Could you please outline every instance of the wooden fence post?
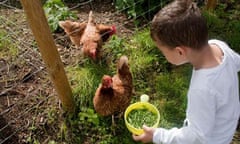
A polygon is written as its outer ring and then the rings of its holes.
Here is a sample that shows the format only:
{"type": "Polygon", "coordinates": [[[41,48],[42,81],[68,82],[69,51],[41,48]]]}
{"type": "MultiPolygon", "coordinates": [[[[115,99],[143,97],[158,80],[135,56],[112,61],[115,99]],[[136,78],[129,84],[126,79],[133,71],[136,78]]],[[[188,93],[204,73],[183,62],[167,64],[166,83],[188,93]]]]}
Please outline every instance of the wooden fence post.
{"type": "Polygon", "coordinates": [[[62,103],[64,109],[68,111],[69,112],[74,112],[75,108],[74,102],[71,89],[66,75],[65,72],[63,64],[61,60],[58,52],[47,21],[41,2],[41,0],[21,0],[21,3],[24,9],[25,13],[26,14],[28,23],[32,31],[36,41],[39,47],[40,52],[43,60],[46,65],[51,80],[62,103]]]}

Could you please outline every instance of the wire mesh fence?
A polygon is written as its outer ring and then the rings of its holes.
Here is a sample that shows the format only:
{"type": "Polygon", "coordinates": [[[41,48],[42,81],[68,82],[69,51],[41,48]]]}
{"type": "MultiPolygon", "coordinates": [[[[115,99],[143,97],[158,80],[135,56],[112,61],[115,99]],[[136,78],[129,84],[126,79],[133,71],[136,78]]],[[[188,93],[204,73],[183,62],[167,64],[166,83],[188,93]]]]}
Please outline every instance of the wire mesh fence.
{"type": "MultiPolygon", "coordinates": [[[[59,121],[62,121],[61,115],[62,115],[60,102],[56,96],[56,93],[48,76],[46,69],[46,67],[43,62],[33,35],[26,20],[26,17],[19,1],[13,0],[1,0],[0,5],[0,49],[3,53],[0,53],[0,144],[14,144],[29,143],[31,135],[42,135],[45,140],[41,143],[48,143],[49,139],[53,139],[57,137],[54,133],[58,133],[59,129],[55,126],[57,122],[54,123],[50,120],[55,120],[57,116],[59,121]],[[40,130],[36,131],[36,127],[41,126],[40,130]],[[53,126],[48,126],[50,122],[53,126]]],[[[79,21],[84,21],[88,19],[88,14],[90,10],[95,11],[96,23],[116,23],[120,36],[131,35],[134,31],[134,20],[148,13],[157,7],[160,7],[164,4],[160,3],[154,7],[150,8],[140,15],[136,15],[135,19],[130,19],[121,13],[131,6],[119,10],[113,9],[112,1],[107,2],[103,5],[97,5],[95,0],[84,1],[80,1],[69,7],[69,10],[77,10],[78,12],[79,21]]],[[[53,34],[54,39],[64,65],[69,65],[75,63],[76,51],[72,45],[67,35],[63,33],[56,34],[53,34]]],[[[143,29],[150,23],[146,22],[137,29],[143,29]]],[[[138,5],[140,0],[134,3],[138,5]]],[[[103,2],[99,1],[98,4],[103,2]]]]}
{"type": "MultiPolygon", "coordinates": [[[[54,106],[56,111],[61,115],[60,103],[56,96],[56,93],[49,78],[46,69],[46,67],[43,62],[33,35],[28,25],[24,11],[19,1],[11,0],[5,0],[0,2],[0,45],[2,53],[0,55],[0,144],[17,143],[29,143],[32,134],[43,135],[43,133],[57,133],[58,129],[54,129],[54,127],[46,128],[46,127],[39,131],[34,131],[39,124],[44,127],[49,119],[49,114],[50,116],[54,106]]],[[[111,1],[103,6],[109,5],[109,8],[106,8],[101,11],[102,8],[97,7],[96,1],[90,0],[88,1],[81,1],[76,4],[69,7],[69,10],[79,10],[80,21],[87,20],[89,10],[98,11],[95,15],[97,23],[115,23],[118,27],[120,34],[132,34],[131,26],[133,29],[132,20],[121,14],[124,9],[116,11],[113,11],[111,1]],[[109,19],[114,17],[120,18],[122,19],[109,19]]],[[[60,33],[62,34],[53,34],[54,39],[61,57],[64,64],[67,65],[72,63],[71,58],[75,56],[72,45],[66,34],[60,33]]],[[[44,144],[47,142],[51,136],[45,138],[44,144]]],[[[140,2],[136,2],[137,5],[140,2]]],[[[143,29],[146,26],[142,26],[143,29]]]]}

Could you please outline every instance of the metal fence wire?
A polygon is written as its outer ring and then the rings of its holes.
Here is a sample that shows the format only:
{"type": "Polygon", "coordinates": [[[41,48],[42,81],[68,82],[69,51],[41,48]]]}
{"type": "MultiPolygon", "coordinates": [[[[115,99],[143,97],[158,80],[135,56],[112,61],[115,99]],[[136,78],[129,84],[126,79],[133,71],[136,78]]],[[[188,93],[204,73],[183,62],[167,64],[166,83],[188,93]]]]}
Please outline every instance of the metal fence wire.
{"type": "MultiPolygon", "coordinates": [[[[56,110],[61,115],[60,101],[56,97],[56,93],[47,74],[46,68],[43,62],[33,35],[28,25],[24,12],[19,0],[2,0],[0,3],[0,49],[2,52],[0,55],[0,144],[6,144],[29,143],[31,135],[41,135],[49,132],[47,128],[44,128],[50,115],[55,113],[50,111],[56,110]],[[36,131],[37,126],[42,126],[42,130],[36,131]]],[[[73,48],[66,34],[53,35],[54,39],[64,65],[67,65],[71,63],[71,57],[74,57],[74,52],[70,52],[73,48]]],[[[96,7],[96,1],[91,0],[85,1],[81,0],[78,3],[70,7],[69,10],[81,10],[82,20],[87,20],[89,10],[99,10],[96,7]]],[[[126,9],[111,11],[99,11],[94,14],[98,23],[105,23],[102,19],[102,17],[122,17],[121,13],[129,7],[124,8],[126,9]]],[[[108,21],[108,23],[116,22],[121,33],[127,33],[131,35],[132,31],[128,26],[132,24],[133,20],[126,17],[123,21],[119,21],[108,21]]],[[[52,126],[51,132],[53,133],[59,131],[52,126]]],[[[44,143],[48,141],[51,136],[49,136],[44,143]]],[[[135,5],[139,4],[140,1],[136,1],[135,5]]],[[[111,1],[108,5],[112,6],[111,1]]],[[[147,24],[140,28],[144,28],[147,24]]],[[[141,15],[135,17],[140,17],[141,15]]]]}

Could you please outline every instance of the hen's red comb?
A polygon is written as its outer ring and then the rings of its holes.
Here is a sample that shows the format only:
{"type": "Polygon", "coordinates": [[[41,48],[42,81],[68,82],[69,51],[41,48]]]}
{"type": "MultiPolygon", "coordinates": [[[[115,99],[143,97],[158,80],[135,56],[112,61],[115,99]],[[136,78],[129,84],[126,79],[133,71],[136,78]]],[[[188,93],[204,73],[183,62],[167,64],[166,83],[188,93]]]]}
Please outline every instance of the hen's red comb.
{"type": "Polygon", "coordinates": [[[111,28],[110,36],[111,35],[116,34],[116,30],[117,32],[116,27],[114,24],[111,28]]]}

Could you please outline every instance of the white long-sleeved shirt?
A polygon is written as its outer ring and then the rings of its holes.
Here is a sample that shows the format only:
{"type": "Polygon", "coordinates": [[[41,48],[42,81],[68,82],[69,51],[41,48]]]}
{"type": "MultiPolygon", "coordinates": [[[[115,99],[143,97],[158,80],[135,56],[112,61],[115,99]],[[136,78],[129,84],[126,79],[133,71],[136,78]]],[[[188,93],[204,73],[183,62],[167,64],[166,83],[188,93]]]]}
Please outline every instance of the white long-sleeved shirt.
{"type": "Polygon", "coordinates": [[[240,113],[239,91],[238,76],[238,72],[240,69],[240,55],[236,53],[225,43],[221,41],[217,40],[210,40],[208,44],[214,44],[221,48],[224,55],[221,64],[215,67],[206,69],[194,70],[193,71],[189,89],[187,97],[188,97],[186,118],[187,124],[181,128],[174,128],[170,129],[158,128],[154,133],[153,138],[153,142],[157,144],[229,144],[231,141],[237,126],[238,121],[240,113]]]}

